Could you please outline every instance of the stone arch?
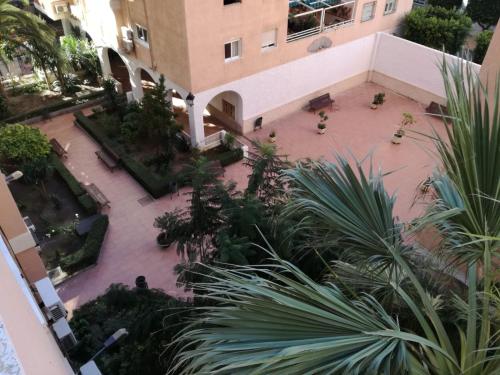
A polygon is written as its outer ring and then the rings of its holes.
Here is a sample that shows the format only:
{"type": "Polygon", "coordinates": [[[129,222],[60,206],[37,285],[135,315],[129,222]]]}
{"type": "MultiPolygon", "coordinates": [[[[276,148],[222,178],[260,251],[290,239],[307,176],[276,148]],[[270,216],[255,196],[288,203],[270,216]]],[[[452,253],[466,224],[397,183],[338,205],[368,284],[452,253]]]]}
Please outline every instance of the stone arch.
{"type": "Polygon", "coordinates": [[[204,106],[204,123],[208,123],[239,133],[243,133],[243,100],[241,95],[237,92],[233,90],[225,90],[213,95],[211,99],[206,102],[204,106]]]}

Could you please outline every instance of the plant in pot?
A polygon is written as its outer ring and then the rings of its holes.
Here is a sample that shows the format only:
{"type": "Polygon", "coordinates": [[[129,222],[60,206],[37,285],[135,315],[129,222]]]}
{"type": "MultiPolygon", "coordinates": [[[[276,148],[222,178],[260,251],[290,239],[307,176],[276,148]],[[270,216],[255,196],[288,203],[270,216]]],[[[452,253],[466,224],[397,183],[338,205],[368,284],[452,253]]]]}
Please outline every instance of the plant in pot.
{"type": "Polygon", "coordinates": [[[181,212],[177,209],[172,212],[168,212],[163,215],[155,219],[154,227],[160,229],[160,232],[156,238],[157,243],[160,248],[165,249],[169,247],[175,240],[182,231],[183,225],[182,227],[183,222],[179,218],[179,212],[181,212]]]}
{"type": "Polygon", "coordinates": [[[377,109],[378,105],[382,105],[385,101],[385,93],[381,92],[376,94],[375,94],[371,105],[371,109],[377,109]]]}
{"type": "Polygon", "coordinates": [[[411,113],[406,112],[401,116],[403,116],[398,129],[394,134],[392,139],[392,143],[395,144],[400,144],[402,140],[402,138],[405,134],[405,129],[406,127],[415,123],[415,121],[411,113]]]}
{"type": "Polygon", "coordinates": [[[227,149],[232,150],[234,146],[235,140],[236,142],[236,137],[230,132],[226,132],[224,138],[224,145],[227,149]]]}
{"type": "Polygon", "coordinates": [[[269,135],[269,140],[271,143],[275,143],[276,141],[276,131],[274,130],[272,130],[269,135]]]}
{"type": "Polygon", "coordinates": [[[318,124],[317,125],[318,130],[318,134],[324,134],[326,131],[326,122],[328,119],[328,117],[323,110],[319,114],[320,119],[318,124]]]}

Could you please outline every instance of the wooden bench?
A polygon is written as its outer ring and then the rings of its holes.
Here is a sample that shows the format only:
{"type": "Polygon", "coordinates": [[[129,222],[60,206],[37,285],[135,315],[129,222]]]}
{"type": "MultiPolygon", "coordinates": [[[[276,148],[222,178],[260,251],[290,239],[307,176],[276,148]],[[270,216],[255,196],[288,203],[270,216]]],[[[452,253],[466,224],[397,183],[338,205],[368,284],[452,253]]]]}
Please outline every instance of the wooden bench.
{"type": "Polygon", "coordinates": [[[88,185],[84,185],[84,187],[89,195],[97,202],[100,207],[104,207],[105,206],[110,207],[110,202],[106,197],[94,183],[88,185]]]}
{"type": "Polygon", "coordinates": [[[100,160],[113,172],[115,168],[116,170],[119,166],[120,157],[111,149],[109,147],[103,146],[103,150],[97,151],[95,153],[100,160]]]}
{"type": "Polygon", "coordinates": [[[314,111],[315,114],[317,110],[327,107],[328,105],[332,111],[333,109],[333,105],[335,101],[331,98],[329,93],[326,94],[322,95],[309,101],[309,111],[314,111]]]}
{"type": "Polygon", "coordinates": [[[54,152],[60,157],[67,158],[67,152],[58,141],[55,138],[51,138],[49,142],[51,145],[54,152]]]}

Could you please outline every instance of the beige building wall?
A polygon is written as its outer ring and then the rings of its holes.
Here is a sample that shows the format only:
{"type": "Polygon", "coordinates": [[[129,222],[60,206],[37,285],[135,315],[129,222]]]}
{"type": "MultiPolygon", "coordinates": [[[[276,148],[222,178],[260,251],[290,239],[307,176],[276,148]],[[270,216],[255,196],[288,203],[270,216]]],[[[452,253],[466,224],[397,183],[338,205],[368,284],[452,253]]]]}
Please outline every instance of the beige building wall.
{"type": "Polygon", "coordinates": [[[37,305],[26,282],[21,278],[19,271],[9,253],[2,237],[0,236],[0,334],[0,373],[3,365],[9,364],[12,371],[21,370],[17,373],[25,375],[68,375],[74,373],[60,350],[37,305]]]}
{"type": "Polygon", "coordinates": [[[490,88],[489,93],[490,97],[489,98],[490,105],[493,106],[494,94],[494,89],[498,79],[500,79],[500,20],[497,25],[496,30],[492,39],[488,50],[482,65],[480,73],[481,82],[486,86],[490,88]]]}

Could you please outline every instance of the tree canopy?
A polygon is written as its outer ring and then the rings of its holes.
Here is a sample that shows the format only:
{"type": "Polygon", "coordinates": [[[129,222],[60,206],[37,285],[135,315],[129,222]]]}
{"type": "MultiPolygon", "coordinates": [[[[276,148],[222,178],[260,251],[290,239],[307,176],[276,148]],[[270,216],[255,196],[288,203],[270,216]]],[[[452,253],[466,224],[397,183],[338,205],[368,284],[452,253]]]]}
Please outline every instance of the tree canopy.
{"type": "Polygon", "coordinates": [[[496,25],[500,17],[500,2],[497,0],[469,0],[466,10],[466,14],[475,22],[477,22],[484,30],[496,25]]]}

